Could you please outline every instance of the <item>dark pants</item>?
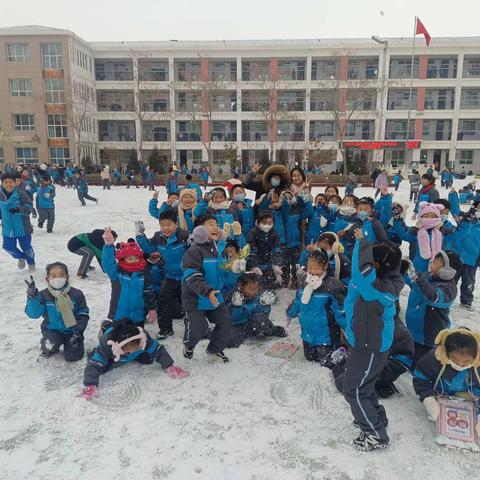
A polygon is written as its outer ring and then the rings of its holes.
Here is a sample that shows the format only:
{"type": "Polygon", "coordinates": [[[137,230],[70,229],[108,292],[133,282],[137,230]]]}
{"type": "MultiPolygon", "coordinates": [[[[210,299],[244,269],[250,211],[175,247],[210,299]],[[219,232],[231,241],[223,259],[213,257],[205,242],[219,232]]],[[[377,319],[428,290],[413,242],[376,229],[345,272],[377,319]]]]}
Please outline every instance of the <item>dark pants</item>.
{"type": "Polygon", "coordinates": [[[418,190],[415,191],[411,189],[410,192],[410,201],[414,201],[415,203],[417,200],[418,194],[418,190]]]}
{"type": "Polygon", "coordinates": [[[118,186],[122,185],[121,184],[121,177],[115,177],[115,184],[118,186]]]}
{"type": "Polygon", "coordinates": [[[226,344],[226,348],[238,348],[244,341],[247,337],[264,338],[274,336],[276,331],[276,326],[271,321],[266,314],[261,313],[257,313],[250,316],[248,322],[238,325],[232,326],[226,344]]]}
{"type": "Polygon", "coordinates": [[[336,346],[330,345],[312,345],[307,342],[303,341],[304,355],[307,360],[317,362],[324,366],[329,366],[329,362],[331,353],[336,349],[336,346]]]}
{"type": "Polygon", "coordinates": [[[283,262],[284,260],[283,269],[283,274],[282,276],[285,284],[287,284],[289,279],[292,278],[292,286],[296,288],[297,283],[296,266],[299,260],[300,252],[300,247],[284,247],[283,256],[283,262]]]}
{"type": "Polygon", "coordinates": [[[31,245],[31,234],[26,236],[9,238],[11,237],[3,237],[3,249],[15,259],[24,259],[29,266],[35,264],[35,257],[33,249],[31,245]],[[17,240],[20,247],[19,249],[17,246],[17,240]]]}
{"type": "Polygon", "coordinates": [[[389,440],[383,421],[386,417],[385,409],[379,404],[377,396],[375,392],[375,384],[376,380],[383,370],[388,359],[389,352],[382,352],[384,353],[364,351],[351,348],[349,349],[344,373],[340,375],[336,378],[336,386],[343,394],[345,399],[349,404],[354,418],[358,423],[363,432],[371,433],[385,441],[389,440]]]}
{"type": "Polygon", "coordinates": [[[181,281],[167,278],[163,282],[158,295],[158,306],[157,310],[158,316],[158,325],[161,330],[168,329],[172,329],[172,319],[181,317],[181,308],[176,307],[181,303],[181,281]]]}
{"type": "Polygon", "coordinates": [[[85,245],[72,253],[82,256],[81,262],[78,268],[77,273],[79,275],[83,275],[87,274],[90,265],[92,261],[95,256],[93,251],[87,247],[85,245]]]}
{"type": "Polygon", "coordinates": [[[395,191],[398,191],[399,187],[400,184],[395,184],[395,191]]]}
{"type": "Polygon", "coordinates": [[[110,190],[111,188],[111,184],[110,179],[102,179],[103,190],[107,189],[110,190]]]}
{"type": "Polygon", "coordinates": [[[85,198],[91,201],[96,202],[96,198],[91,196],[87,193],[79,192],[81,191],[77,190],[78,197],[80,201],[83,206],[86,206],[85,198]]]}
{"type": "Polygon", "coordinates": [[[210,338],[210,342],[207,348],[210,352],[222,352],[226,345],[227,339],[230,333],[231,325],[231,319],[229,311],[223,302],[214,310],[201,311],[195,310],[185,311],[186,316],[184,340],[184,344],[189,348],[193,349],[197,344],[201,340],[208,337],[210,338]],[[210,334],[209,329],[208,322],[212,323],[216,326],[210,334]]]}
{"type": "Polygon", "coordinates": [[[38,226],[39,228],[43,228],[43,224],[47,221],[47,232],[52,232],[53,227],[55,220],[55,209],[53,208],[38,208],[38,212],[39,216],[38,221],[38,226]]]}
{"type": "Polygon", "coordinates": [[[476,271],[477,269],[476,267],[464,264],[461,279],[460,298],[461,304],[471,304],[473,301],[473,294],[475,286],[476,271]]]}
{"type": "Polygon", "coordinates": [[[130,187],[130,186],[134,186],[138,189],[139,188],[137,184],[136,183],[136,179],[133,179],[129,178],[128,181],[129,179],[129,184],[127,185],[127,189],[131,188],[130,187]]]}
{"type": "Polygon", "coordinates": [[[84,346],[83,335],[74,346],[70,345],[71,334],[64,333],[54,330],[42,329],[42,337],[40,343],[42,353],[48,354],[49,355],[57,353],[63,344],[64,350],[64,357],[67,362],[74,362],[82,359],[84,355],[84,346]]]}

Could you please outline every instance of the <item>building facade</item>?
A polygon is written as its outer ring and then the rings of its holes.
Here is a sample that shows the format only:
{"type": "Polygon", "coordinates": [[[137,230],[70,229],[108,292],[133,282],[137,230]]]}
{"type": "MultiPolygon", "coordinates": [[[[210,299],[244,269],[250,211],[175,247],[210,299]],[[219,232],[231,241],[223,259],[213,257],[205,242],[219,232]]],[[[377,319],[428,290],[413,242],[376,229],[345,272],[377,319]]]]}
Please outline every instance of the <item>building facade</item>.
{"type": "Polygon", "coordinates": [[[422,37],[418,39],[413,63],[411,39],[343,39],[189,42],[184,41],[87,43],[68,31],[33,26],[0,29],[0,163],[33,163],[43,161],[60,164],[90,157],[93,162],[126,163],[134,150],[140,159],[147,160],[154,147],[167,162],[190,168],[208,165],[209,157],[217,168],[229,169],[235,163],[241,170],[258,161],[272,160],[321,166],[324,171],[339,168],[345,156],[356,171],[367,173],[374,161],[392,168],[403,168],[413,163],[480,172],[480,37],[456,38],[434,38],[427,48],[422,37]]]}

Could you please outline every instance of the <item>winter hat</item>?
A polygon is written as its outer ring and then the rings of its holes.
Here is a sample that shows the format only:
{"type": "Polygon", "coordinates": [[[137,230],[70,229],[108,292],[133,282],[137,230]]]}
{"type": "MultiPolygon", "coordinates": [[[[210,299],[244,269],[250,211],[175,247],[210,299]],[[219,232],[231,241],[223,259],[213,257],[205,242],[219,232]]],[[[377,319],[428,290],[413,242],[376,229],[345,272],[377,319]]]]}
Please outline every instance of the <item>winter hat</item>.
{"type": "Polygon", "coordinates": [[[419,203],[419,221],[422,226],[418,231],[417,236],[420,255],[425,260],[433,260],[442,248],[443,236],[439,229],[441,222],[441,210],[444,208],[443,205],[424,202],[419,203]],[[436,218],[423,218],[424,215],[428,213],[433,213],[436,218]]]}
{"type": "Polygon", "coordinates": [[[118,262],[118,264],[121,269],[131,273],[142,271],[146,264],[146,260],[144,259],[143,252],[137,243],[132,239],[130,239],[126,242],[120,242],[116,247],[115,257],[118,262]],[[128,256],[132,255],[137,256],[138,260],[133,263],[127,263],[123,260],[128,256]]]}
{"type": "Polygon", "coordinates": [[[233,188],[237,186],[245,187],[244,186],[242,182],[242,181],[236,178],[231,178],[224,183],[224,185],[230,193],[231,191],[232,193],[233,188]]]}
{"type": "Polygon", "coordinates": [[[373,258],[380,266],[378,270],[379,277],[383,276],[387,273],[399,269],[402,258],[402,254],[400,248],[394,243],[388,240],[385,240],[374,243],[372,250],[373,258]]]}
{"type": "Polygon", "coordinates": [[[178,221],[180,228],[188,231],[188,226],[186,221],[185,216],[184,210],[192,209],[192,221],[194,221],[194,217],[193,212],[197,204],[197,197],[196,191],[192,189],[185,188],[180,190],[179,197],[179,204],[177,209],[178,217],[178,221]],[[192,196],[193,200],[194,200],[193,204],[189,207],[185,206],[183,202],[183,197],[188,194],[192,196]]]}

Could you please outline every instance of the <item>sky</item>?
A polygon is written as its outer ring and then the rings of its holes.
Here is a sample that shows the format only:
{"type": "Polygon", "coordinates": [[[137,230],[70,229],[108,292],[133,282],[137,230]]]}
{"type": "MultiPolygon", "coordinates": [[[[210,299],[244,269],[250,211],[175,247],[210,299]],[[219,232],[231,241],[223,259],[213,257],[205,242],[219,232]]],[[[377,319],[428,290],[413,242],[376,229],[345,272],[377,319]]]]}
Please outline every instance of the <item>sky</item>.
{"type": "Polygon", "coordinates": [[[414,16],[418,16],[433,36],[479,36],[480,1],[476,0],[459,0],[455,2],[443,0],[109,0],[22,0],[18,5],[15,1],[0,0],[0,27],[37,24],[52,27],[69,29],[87,41],[178,40],[214,40],[300,38],[350,38],[369,37],[373,34],[386,37],[412,37],[414,16]]]}

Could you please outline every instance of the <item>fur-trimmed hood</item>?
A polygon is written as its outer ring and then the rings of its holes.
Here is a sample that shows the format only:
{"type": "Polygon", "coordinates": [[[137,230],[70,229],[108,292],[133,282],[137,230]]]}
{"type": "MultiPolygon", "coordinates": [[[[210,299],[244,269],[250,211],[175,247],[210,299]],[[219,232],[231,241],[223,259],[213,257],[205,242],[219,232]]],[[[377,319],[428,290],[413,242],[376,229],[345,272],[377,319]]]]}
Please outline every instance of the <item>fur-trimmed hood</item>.
{"type": "Polygon", "coordinates": [[[437,347],[435,351],[435,357],[441,364],[445,366],[449,364],[449,359],[445,348],[445,344],[446,340],[451,334],[456,333],[460,333],[472,336],[476,340],[478,349],[477,350],[477,355],[472,363],[472,367],[476,368],[480,367],[480,333],[473,332],[465,328],[454,328],[450,329],[445,329],[439,332],[435,339],[435,343],[437,347]]]}
{"type": "Polygon", "coordinates": [[[269,192],[273,188],[270,182],[272,175],[279,175],[281,178],[281,182],[279,188],[284,189],[291,184],[291,180],[289,172],[286,166],[278,164],[274,164],[267,168],[264,173],[262,181],[265,192],[269,192]]]}

